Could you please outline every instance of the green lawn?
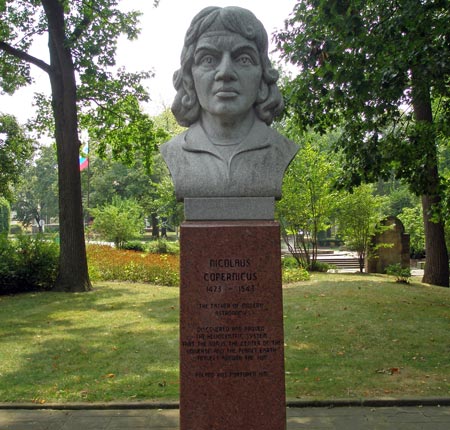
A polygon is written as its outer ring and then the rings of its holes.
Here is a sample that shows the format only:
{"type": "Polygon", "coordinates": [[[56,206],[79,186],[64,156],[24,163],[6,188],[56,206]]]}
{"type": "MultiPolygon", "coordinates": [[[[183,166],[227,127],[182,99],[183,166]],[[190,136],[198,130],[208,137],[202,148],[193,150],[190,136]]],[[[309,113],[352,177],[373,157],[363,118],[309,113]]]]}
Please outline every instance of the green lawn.
{"type": "MultiPolygon", "coordinates": [[[[98,283],[93,292],[79,294],[39,293],[0,297],[0,402],[44,402],[178,399],[179,386],[178,363],[178,288],[139,284],[98,283]]],[[[318,399],[370,397],[450,396],[450,290],[421,284],[400,285],[385,276],[363,275],[317,274],[310,281],[284,286],[285,315],[286,381],[288,398],[318,399]]]]}

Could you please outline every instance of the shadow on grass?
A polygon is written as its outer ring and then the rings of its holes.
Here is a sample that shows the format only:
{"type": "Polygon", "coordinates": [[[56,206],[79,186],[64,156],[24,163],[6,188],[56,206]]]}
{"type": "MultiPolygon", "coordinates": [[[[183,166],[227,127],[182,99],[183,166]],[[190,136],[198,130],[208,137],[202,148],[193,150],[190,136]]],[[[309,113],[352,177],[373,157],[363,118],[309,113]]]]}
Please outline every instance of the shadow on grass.
{"type": "Polygon", "coordinates": [[[120,284],[106,287],[98,286],[93,292],[79,294],[43,293],[18,296],[0,300],[3,309],[0,319],[0,334],[4,348],[0,352],[0,401],[99,401],[137,399],[178,398],[178,300],[176,290],[151,286],[122,288],[120,284]]]}

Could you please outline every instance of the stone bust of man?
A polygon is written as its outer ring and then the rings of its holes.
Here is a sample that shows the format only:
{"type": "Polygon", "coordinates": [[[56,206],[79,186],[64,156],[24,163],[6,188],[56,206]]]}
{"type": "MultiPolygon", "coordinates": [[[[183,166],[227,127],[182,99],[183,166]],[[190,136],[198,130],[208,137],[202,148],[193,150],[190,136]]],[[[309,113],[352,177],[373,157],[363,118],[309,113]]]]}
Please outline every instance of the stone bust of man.
{"type": "Polygon", "coordinates": [[[298,149],[296,145],[269,127],[275,116],[281,112],[283,105],[282,97],[276,85],[278,73],[271,65],[268,55],[268,36],[262,24],[249,10],[237,7],[207,7],[195,16],[186,34],[181,57],[181,68],[174,73],[174,86],[177,91],[172,110],[179,124],[190,128],[161,146],[160,150],[173,179],[177,199],[208,197],[268,197],[281,198],[281,188],[284,172],[298,149]]]}

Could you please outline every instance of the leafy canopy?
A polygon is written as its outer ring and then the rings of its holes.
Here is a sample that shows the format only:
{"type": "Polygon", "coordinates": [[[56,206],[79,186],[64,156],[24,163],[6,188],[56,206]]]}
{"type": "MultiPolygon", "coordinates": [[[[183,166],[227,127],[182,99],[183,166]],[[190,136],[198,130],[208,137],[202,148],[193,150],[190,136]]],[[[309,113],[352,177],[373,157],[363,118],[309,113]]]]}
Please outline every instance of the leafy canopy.
{"type": "Polygon", "coordinates": [[[33,151],[33,141],[28,137],[23,129],[18,123],[15,117],[0,113],[0,195],[10,200],[12,197],[12,185],[18,184],[23,170],[29,159],[33,151]]]}
{"type": "Polygon", "coordinates": [[[302,0],[297,3],[293,12],[287,21],[285,30],[276,35],[278,47],[285,59],[299,67],[299,73],[286,85],[284,93],[290,113],[304,129],[311,126],[320,132],[341,125],[344,131],[338,145],[345,153],[343,186],[357,185],[363,180],[372,182],[380,177],[387,179],[394,170],[398,177],[406,179],[416,193],[426,192],[428,178],[425,167],[434,151],[434,136],[450,118],[448,85],[450,62],[448,23],[450,19],[450,10],[446,0],[363,1],[359,0],[302,0]],[[431,98],[440,99],[441,121],[427,125],[414,122],[412,107],[412,80],[415,75],[420,83],[431,90],[431,98]]]}
{"type": "MultiPolygon", "coordinates": [[[[142,113],[139,103],[150,99],[144,82],[154,75],[149,71],[130,72],[116,66],[116,54],[119,37],[124,36],[130,40],[136,39],[139,34],[139,18],[141,13],[137,11],[124,11],[119,0],[77,0],[75,1],[63,1],[64,13],[65,48],[69,49],[77,79],[76,101],[78,108],[81,128],[88,130],[91,141],[95,142],[96,149],[103,156],[109,146],[116,158],[129,163],[133,158],[135,151],[139,150],[148,168],[150,168],[152,152],[156,150],[157,141],[164,137],[162,132],[156,129],[148,116],[142,113]]],[[[44,5],[47,1],[0,0],[0,86],[6,93],[12,93],[17,89],[31,83],[30,67],[36,66],[50,74],[56,72],[44,58],[37,58],[30,54],[30,46],[48,33],[48,11],[52,8],[44,5]]],[[[40,133],[54,134],[54,121],[50,100],[42,94],[37,94],[35,100],[38,113],[32,127],[40,133]]]]}

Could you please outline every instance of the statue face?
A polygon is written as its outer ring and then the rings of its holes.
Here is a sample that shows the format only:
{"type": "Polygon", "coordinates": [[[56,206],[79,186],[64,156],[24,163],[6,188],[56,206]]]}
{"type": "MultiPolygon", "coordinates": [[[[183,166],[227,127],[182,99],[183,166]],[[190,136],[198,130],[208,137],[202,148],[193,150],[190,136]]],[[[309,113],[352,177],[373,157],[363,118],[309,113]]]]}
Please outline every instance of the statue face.
{"type": "Polygon", "coordinates": [[[195,51],[192,72],[195,87],[199,102],[203,110],[212,115],[230,119],[240,117],[250,112],[256,100],[262,76],[262,68],[257,47],[255,43],[236,33],[226,31],[218,33],[207,33],[199,38],[195,51]]]}

